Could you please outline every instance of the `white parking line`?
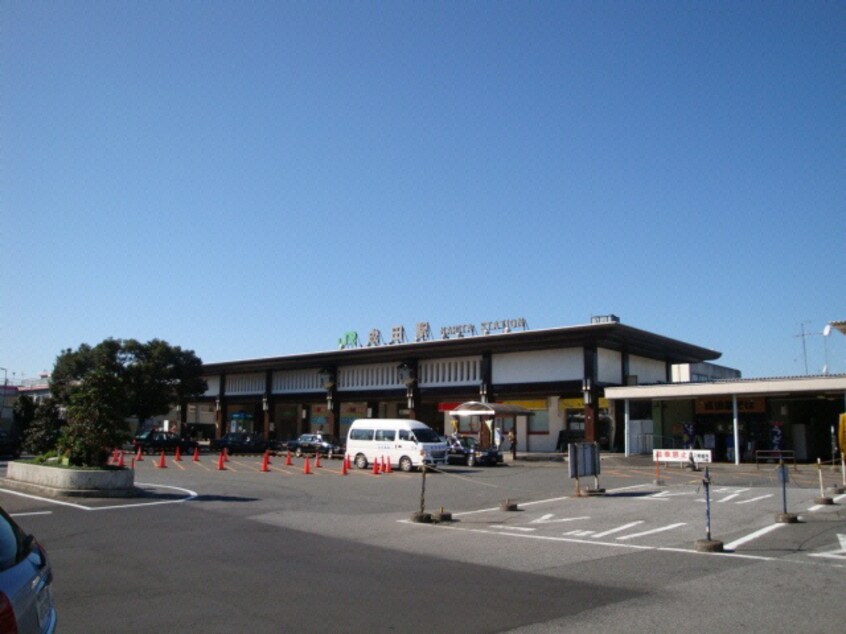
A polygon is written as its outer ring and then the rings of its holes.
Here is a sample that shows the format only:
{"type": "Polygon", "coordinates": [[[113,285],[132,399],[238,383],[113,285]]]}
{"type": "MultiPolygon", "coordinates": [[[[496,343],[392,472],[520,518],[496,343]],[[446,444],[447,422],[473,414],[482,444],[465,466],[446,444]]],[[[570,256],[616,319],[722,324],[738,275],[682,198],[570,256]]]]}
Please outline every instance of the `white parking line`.
{"type": "Polygon", "coordinates": [[[593,535],[594,538],[599,538],[619,532],[621,532],[638,525],[643,523],[643,520],[639,520],[637,521],[631,522],[610,530],[609,530],[593,535]]]}
{"type": "Polygon", "coordinates": [[[773,494],[767,494],[746,500],[744,500],[736,502],[736,504],[747,504],[751,503],[772,497],[773,497],[773,494]]]}
{"type": "Polygon", "coordinates": [[[733,550],[740,546],[769,533],[778,528],[787,524],[781,523],[777,523],[765,527],[727,544],[724,544],[724,550],[732,551],[733,550]]]}
{"type": "Polygon", "coordinates": [[[748,488],[746,489],[741,489],[726,497],[715,501],[718,503],[723,503],[731,500],[740,496],[740,494],[749,490],[748,488]]]}
{"type": "Polygon", "coordinates": [[[670,525],[633,534],[618,537],[615,539],[622,541],[648,535],[667,531],[672,530],[681,526],[685,526],[687,523],[676,523],[670,525]]]}
{"type": "Polygon", "coordinates": [[[36,511],[38,512],[33,512],[11,513],[10,516],[13,517],[35,516],[40,515],[47,515],[52,514],[52,511],[36,511]]]}
{"type": "Polygon", "coordinates": [[[28,494],[13,490],[5,489],[0,489],[0,492],[7,493],[21,497],[42,501],[52,504],[74,508],[80,510],[91,511],[112,510],[130,508],[135,508],[171,504],[182,503],[199,496],[196,492],[180,487],[166,485],[135,482],[138,487],[161,488],[170,489],[184,492],[188,496],[175,500],[167,500],[151,502],[142,502],[134,504],[126,504],[97,507],[91,507],[79,504],[28,494]]]}

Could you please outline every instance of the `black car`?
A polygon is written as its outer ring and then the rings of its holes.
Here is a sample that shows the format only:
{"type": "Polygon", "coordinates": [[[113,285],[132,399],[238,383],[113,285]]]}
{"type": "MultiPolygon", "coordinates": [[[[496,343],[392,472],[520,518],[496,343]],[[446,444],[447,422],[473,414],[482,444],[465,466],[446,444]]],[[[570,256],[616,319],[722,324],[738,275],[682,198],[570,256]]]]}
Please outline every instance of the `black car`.
{"type": "Polygon", "coordinates": [[[502,453],[495,447],[482,448],[478,442],[474,437],[466,436],[457,436],[453,435],[446,438],[448,450],[447,453],[447,464],[459,464],[469,466],[482,465],[495,466],[503,461],[502,453]]]}
{"type": "Polygon", "coordinates": [[[170,453],[175,453],[177,446],[182,453],[192,452],[199,446],[195,441],[188,439],[183,439],[177,433],[155,430],[150,430],[138,434],[134,437],[133,446],[135,451],[141,450],[143,452],[151,455],[159,453],[163,451],[170,453]]]}
{"type": "Polygon", "coordinates": [[[261,435],[242,432],[230,432],[218,439],[213,439],[210,444],[210,450],[214,452],[219,452],[226,448],[229,454],[239,454],[262,453],[273,448],[269,442],[265,441],[261,435]]]}
{"type": "Polygon", "coordinates": [[[314,434],[302,434],[298,439],[287,442],[287,449],[294,452],[298,457],[304,454],[314,454],[318,452],[329,457],[342,457],[345,452],[345,447],[334,437],[318,433],[314,434]]]}
{"type": "Polygon", "coordinates": [[[21,456],[21,446],[20,439],[15,435],[5,430],[0,430],[0,455],[5,456],[9,456],[16,459],[21,456]]]}

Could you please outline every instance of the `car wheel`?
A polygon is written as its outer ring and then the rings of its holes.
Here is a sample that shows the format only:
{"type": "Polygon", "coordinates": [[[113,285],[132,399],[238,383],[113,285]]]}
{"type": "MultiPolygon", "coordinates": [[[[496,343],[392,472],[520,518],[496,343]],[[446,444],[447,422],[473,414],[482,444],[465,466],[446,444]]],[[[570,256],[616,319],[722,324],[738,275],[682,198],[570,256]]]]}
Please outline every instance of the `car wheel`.
{"type": "Polygon", "coordinates": [[[295,451],[295,456],[299,458],[300,457],[302,457],[303,453],[302,448],[298,447],[297,447],[295,451]]]}
{"type": "Polygon", "coordinates": [[[367,469],[368,463],[365,455],[360,453],[356,455],[354,462],[356,467],[359,469],[367,469]]]}
{"type": "Polygon", "coordinates": [[[401,471],[406,472],[410,472],[413,468],[413,464],[410,458],[406,456],[402,456],[399,461],[399,467],[401,471]]]}
{"type": "Polygon", "coordinates": [[[474,467],[476,463],[476,459],[474,455],[472,454],[468,454],[466,461],[467,466],[470,467],[474,467]]]}

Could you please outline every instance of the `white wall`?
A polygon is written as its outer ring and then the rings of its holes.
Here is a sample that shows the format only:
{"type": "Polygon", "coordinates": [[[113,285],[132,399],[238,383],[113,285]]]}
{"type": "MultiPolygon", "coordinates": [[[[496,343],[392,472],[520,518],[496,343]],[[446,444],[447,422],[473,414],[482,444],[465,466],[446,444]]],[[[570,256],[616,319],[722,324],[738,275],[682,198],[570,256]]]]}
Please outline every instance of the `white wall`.
{"type": "Polygon", "coordinates": [[[582,348],[567,348],[569,349],[545,350],[492,355],[492,381],[496,384],[542,382],[569,380],[577,380],[581,381],[584,375],[584,354],[582,348]]]}
{"type": "Polygon", "coordinates": [[[642,385],[667,382],[666,365],[663,361],[631,355],[629,359],[629,374],[637,376],[638,384],[642,385]]]}
{"type": "Polygon", "coordinates": [[[598,348],[597,374],[597,378],[599,382],[620,384],[623,383],[622,376],[622,356],[621,352],[598,348]]]}

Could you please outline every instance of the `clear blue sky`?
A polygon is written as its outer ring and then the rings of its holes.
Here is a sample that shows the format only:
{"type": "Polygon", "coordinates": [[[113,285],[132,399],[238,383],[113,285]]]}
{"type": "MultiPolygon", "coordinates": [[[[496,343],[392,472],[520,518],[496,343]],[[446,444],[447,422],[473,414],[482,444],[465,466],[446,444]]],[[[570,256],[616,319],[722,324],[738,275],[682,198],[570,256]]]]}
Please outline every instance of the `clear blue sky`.
{"type": "Polygon", "coordinates": [[[846,317],[846,3],[824,2],[147,2],[78,1],[0,3],[0,183],[2,278],[0,285],[0,364],[18,379],[51,369],[59,351],[108,338],[167,339],[210,362],[330,350],[345,330],[368,331],[428,321],[433,327],[523,316],[534,329],[587,323],[592,314],[615,313],[627,324],[723,352],[720,362],[754,376],[805,374],[800,329],[806,329],[810,373],[821,371],[827,346],[831,372],[846,373],[846,336],[819,336],[826,322],[846,317]]]}

